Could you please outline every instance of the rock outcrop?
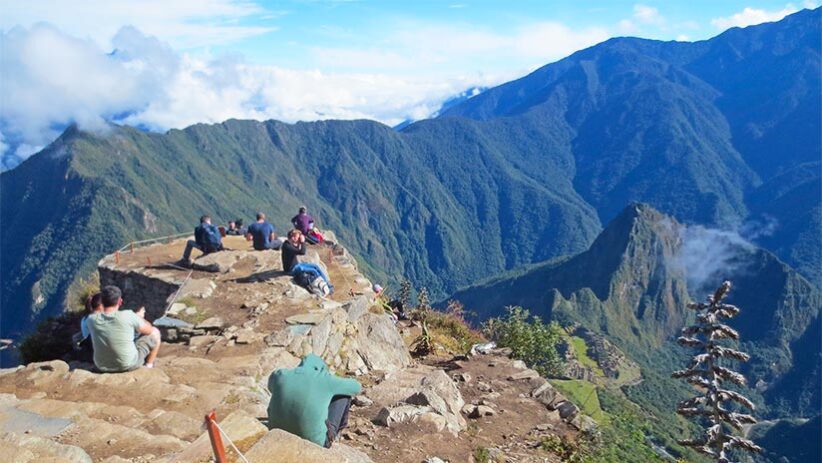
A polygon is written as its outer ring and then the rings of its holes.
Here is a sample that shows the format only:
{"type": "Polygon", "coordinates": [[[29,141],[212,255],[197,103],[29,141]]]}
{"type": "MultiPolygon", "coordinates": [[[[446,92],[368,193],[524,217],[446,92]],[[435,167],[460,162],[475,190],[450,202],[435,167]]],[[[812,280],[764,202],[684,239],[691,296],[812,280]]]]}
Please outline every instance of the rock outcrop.
{"type": "MultiPolygon", "coordinates": [[[[7,448],[14,461],[101,461],[112,463],[157,461],[167,463],[206,461],[212,456],[209,438],[202,430],[203,415],[215,409],[226,441],[234,443],[250,462],[339,462],[406,461],[389,452],[400,450],[382,442],[411,435],[452,439],[467,427],[463,392],[479,384],[467,370],[456,381],[440,367],[412,362],[405,341],[389,316],[374,308],[370,282],[358,272],[355,260],[338,244],[311,247],[306,258],[325,267],[337,291],[325,300],[311,294],[282,272],[278,251],[252,252],[244,240],[228,238],[225,246],[235,249],[195,259],[194,269],[174,267],[185,240],[140,248],[100,260],[101,283],[121,285],[128,308],[147,307],[147,317],[161,327],[165,341],[155,366],[118,374],[94,374],[89,364],[56,360],[0,371],[0,450],[7,448]],[[266,428],[267,378],[276,369],[295,367],[307,353],[319,354],[336,374],[357,376],[366,388],[352,409],[351,428],[331,449],[325,449],[287,433],[266,428]]],[[[544,390],[529,399],[526,383],[534,380],[522,364],[506,358],[498,370],[516,400],[547,402],[549,415],[536,414],[534,420],[572,421],[575,412],[544,390]]],[[[448,445],[441,455],[455,454],[451,461],[463,461],[473,449],[467,442],[461,450],[448,445]]],[[[494,411],[477,419],[496,419],[504,410],[490,403],[477,404],[494,411]]]]}

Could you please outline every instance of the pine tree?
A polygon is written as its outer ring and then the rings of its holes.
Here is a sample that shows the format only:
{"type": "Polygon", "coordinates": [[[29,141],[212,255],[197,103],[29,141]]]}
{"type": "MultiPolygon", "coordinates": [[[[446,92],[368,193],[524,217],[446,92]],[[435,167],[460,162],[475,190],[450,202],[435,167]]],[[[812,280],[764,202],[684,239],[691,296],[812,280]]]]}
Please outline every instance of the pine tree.
{"type": "Polygon", "coordinates": [[[678,406],[677,413],[687,417],[695,417],[709,424],[701,438],[680,441],[680,444],[691,447],[702,453],[714,457],[718,463],[731,463],[730,454],[732,449],[759,453],[762,449],[751,441],[733,434],[734,430],[740,430],[744,424],[757,423],[752,415],[732,411],[727,406],[732,402],[749,409],[754,410],[754,404],[742,394],[723,387],[726,382],[745,387],[746,381],[743,375],[722,365],[722,359],[746,362],[751,357],[746,353],[721,345],[723,340],[739,340],[739,333],[722,322],[737,315],[741,309],[722,302],[731,288],[731,282],[725,281],[705,303],[689,303],[688,308],[697,311],[696,323],[682,330],[682,336],[676,341],[681,345],[696,349],[700,352],[693,357],[688,368],[673,373],[673,378],[683,378],[689,383],[703,390],[703,394],[681,402],[678,406]]]}

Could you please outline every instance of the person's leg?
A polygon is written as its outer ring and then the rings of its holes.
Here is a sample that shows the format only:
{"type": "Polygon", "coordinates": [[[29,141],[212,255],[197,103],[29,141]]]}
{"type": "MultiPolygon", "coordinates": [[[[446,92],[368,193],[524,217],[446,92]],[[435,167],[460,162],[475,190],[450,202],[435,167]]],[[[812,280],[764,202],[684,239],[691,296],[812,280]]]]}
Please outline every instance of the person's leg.
{"type": "Polygon", "coordinates": [[[330,447],[334,440],[339,436],[340,432],[348,426],[348,418],[352,400],[350,396],[339,395],[333,397],[328,409],[328,418],[326,422],[328,430],[328,439],[325,446],[330,447]]]}
{"type": "Polygon", "coordinates": [[[136,369],[144,364],[148,367],[151,368],[158,354],[161,342],[161,336],[159,331],[155,326],[150,334],[140,336],[135,342],[139,357],[138,365],[135,366],[136,369]]]}
{"type": "Polygon", "coordinates": [[[194,248],[198,249],[202,251],[202,248],[193,240],[188,240],[184,252],[182,259],[182,260],[187,261],[191,260],[190,259],[191,253],[194,248]]]}
{"type": "Polygon", "coordinates": [[[146,358],[146,366],[153,367],[154,362],[159,352],[160,347],[161,343],[161,336],[160,332],[158,328],[154,327],[151,334],[149,336],[152,340],[154,344],[150,352],[146,358]]]}

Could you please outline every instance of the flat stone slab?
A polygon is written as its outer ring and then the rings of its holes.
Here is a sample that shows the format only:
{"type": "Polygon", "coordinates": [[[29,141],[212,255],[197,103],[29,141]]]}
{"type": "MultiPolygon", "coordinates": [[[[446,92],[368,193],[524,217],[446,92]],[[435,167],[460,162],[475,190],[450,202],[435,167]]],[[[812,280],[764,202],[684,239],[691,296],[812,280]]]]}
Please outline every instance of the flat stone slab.
{"type": "Polygon", "coordinates": [[[20,435],[29,434],[44,437],[52,437],[59,434],[72,425],[72,421],[66,419],[46,417],[38,414],[18,409],[12,406],[0,406],[0,432],[12,432],[20,435]]]}
{"type": "Polygon", "coordinates": [[[179,328],[181,327],[186,328],[190,328],[194,326],[192,324],[179,319],[167,316],[165,316],[154,320],[153,325],[159,328],[179,328]]]}
{"type": "Polygon", "coordinates": [[[293,325],[317,325],[323,321],[329,314],[326,312],[309,312],[307,313],[299,314],[286,318],[286,323],[293,325]]]}

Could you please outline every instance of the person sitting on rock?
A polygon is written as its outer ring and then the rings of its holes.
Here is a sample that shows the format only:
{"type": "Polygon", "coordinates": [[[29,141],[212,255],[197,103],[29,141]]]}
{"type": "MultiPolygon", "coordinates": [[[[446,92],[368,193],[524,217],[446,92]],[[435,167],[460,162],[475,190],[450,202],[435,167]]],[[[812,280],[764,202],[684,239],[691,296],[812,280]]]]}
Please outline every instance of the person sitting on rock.
{"type": "Polygon", "coordinates": [[[299,230],[295,229],[289,232],[287,241],[282,246],[281,253],[283,269],[284,272],[289,273],[299,262],[298,256],[306,254],[305,238],[299,230]]]}
{"type": "Polygon", "coordinates": [[[101,293],[98,292],[86,298],[84,315],[80,321],[80,332],[74,334],[73,340],[75,351],[75,357],[79,360],[86,362],[93,362],[93,351],[92,342],[90,338],[90,332],[88,328],[88,318],[91,314],[100,312],[103,310],[101,293]]]}
{"type": "Polygon", "coordinates": [[[203,215],[200,219],[200,225],[195,228],[195,240],[188,240],[182,258],[178,263],[187,266],[191,266],[191,255],[192,249],[199,249],[204,255],[223,250],[222,237],[218,228],[211,223],[211,217],[208,215],[203,215]]]}
{"type": "Polygon", "coordinates": [[[160,331],[150,323],[131,310],[119,310],[123,303],[121,290],[116,286],[111,285],[104,287],[101,291],[102,310],[88,316],[87,323],[88,329],[91,335],[94,353],[93,359],[96,367],[99,371],[109,373],[122,372],[134,370],[143,365],[152,368],[160,347],[161,341],[160,331]],[[140,335],[135,341],[135,333],[140,335]]]}
{"type": "Polygon", "coordinates": [[[244,234],[240,227],[238,226],[236,221],[229,221],[228,226],[225,231],[226,235],[233,236],[240,236],[244,235],[244,234]]]}
{"type": "Polygon", "coordinates": [[[254,249],[259,251],[268,250],[278,250],[283,245],[282,240],[277,238],[274,227],[266,221],[266,217],[264,213],[258,212],[256,216],[257,221],[248,226],[246,233],[246,239],[253,242],[254,249]]]}
{"type": "Polygon", "coordinates": [[[342,430],[347,426],[352,397],[360,393],[361,387],[359,382],[350,378],[342,378],[330,373],[324,361],[315,354],[310,354],[303,358],[299,366],[293,369],[280,369],[271,374],[268,381],[268,389],[272,393],[268,408],[268,428],[284,430],[320,445],[329,448],[342,430]]]}
{"type": "Polygon", "coordinates": [[[294,216],[291,220],[291,222],[295,229],[299,230],[303,235],[307,235],[314,227],[314,219],[308,214],[305,206],[301,206],[298,211],[298,215],[294,216]]]}

